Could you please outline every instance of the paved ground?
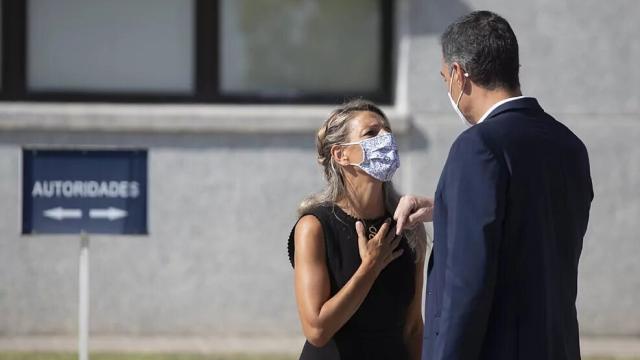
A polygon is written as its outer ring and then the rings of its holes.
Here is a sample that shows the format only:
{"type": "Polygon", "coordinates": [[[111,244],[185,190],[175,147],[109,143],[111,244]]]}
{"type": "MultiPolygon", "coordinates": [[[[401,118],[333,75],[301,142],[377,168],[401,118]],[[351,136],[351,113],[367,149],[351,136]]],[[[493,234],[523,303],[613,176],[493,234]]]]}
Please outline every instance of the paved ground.
{"type": "MultiPolygon", "coordinates": [[[[90,350],[98,352],[105,351],[110,351],[144,353],[199,353],[203,354],[212,353],[297,353],[301,348],[304,342],[304,338],[262,337],[132,337],[101,336],[93,336],[90,340],[90,350]]],[[[77,339],[73,337],[54,336],[0,337],[0,351],[75,351],[77,347],[77,339]]]]}
{"type": "MultiPolygon", "coordinates": [[[[305,339],[294,337],[201,337],[135,337],[93,336],[90,341],[90,349],[97,352],[109,351],[145,353],[199,353],[203,354],[214,353],[298,353],[305,339]]],[[[76,351],[77,341],[75,337],[52,336],[32,336],[28,337],[0,337],[0,351],[76,351]]],[[[634,357],[640,356],[640,338],[600,338],[582,338],[582,352],[584,356],[601,356],[634,357]]]]}

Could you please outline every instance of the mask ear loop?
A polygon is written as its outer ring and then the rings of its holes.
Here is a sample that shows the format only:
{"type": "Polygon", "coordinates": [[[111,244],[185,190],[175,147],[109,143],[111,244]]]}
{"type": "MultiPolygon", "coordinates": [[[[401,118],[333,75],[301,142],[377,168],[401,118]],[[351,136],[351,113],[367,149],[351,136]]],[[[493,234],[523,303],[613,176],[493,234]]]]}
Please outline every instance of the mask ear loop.
{"type": "Polygon", "coordinates": [[[335,159],[332,154],[331,156],[330,165],[333,171],[333,172],[338,179],[342,179],[339,181],[344,181],[344,176],[342,172],[343,171],[338,171],[335,165],[335,159]]]}
{"type": "Polygon", "coordinates": [[[339,175],[339,174],[334,165],[335,160],[334,159],[333,155],[331,155],[331,157],[330,164],[332,169],[335,174],[339,175]]]}
{"type": "MultiPolygon", "coordinates": [[[[459,96],[456,102],[456,106],[459,107],[459,103],[463,94],[464,90],[464,87],[466,83],[466,80],[469,76],[468,72],[465,72],[463,75],[465,79],[464,79],[461,91],[459,96]]],[[[450,85],[449,92],[450,94],[452,89],[454,70],[455,70],[452,66],[452,68],[450,76],[450,85]]]]}
{"type": "Polygon", "coordinates": [[[354,164],[350,163],[349,165],[356,166],[360,167],[360,166],[365,160],[366,159],[365,152],[364,148],[361,143],[365,140],[369,140],[368,139],[365,139],[355,142],[339,144],[341,146],[359,145],[361,149],[362,155],[362,159],[360,163],[358,164],[354,164]]]}

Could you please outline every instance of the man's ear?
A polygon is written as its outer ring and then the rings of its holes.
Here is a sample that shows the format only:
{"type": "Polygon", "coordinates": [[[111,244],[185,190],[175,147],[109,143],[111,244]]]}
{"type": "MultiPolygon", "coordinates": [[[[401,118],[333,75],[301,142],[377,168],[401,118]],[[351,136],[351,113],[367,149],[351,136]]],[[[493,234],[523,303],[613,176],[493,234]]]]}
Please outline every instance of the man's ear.
{"type": "Polygon", "coordinates": [[[468,79],[468,74],[466,74],[465,70],[461,67],[459,63],[455,62],[454,62],[450,64],[450,69],[452,78],[455,78],[456,86],[457,84],[458,88],[462,87],[463,83],[464,81],[465,83],[465,77],[467,81],[468,79]]]}
{"type": "Polygon", "coordinates": [[[455,82],[454,86],[456,86],[461,89],[464,83],[463,90],[465,94],[469,95],[471,91],[472,86],[471,85],[471,81],[468,74],[465,69],[463,69],[459,63],[454,62],[450,65],[453,70],[452,70],[455,75],[455,82]]]}
{"type": "Polygon", "coordinates": [[[343,166],[349,165],[349,159],[347,154],[344,150],[344,147],[339,145],[333,145],[330,152],[335,162],[343,166]]]}

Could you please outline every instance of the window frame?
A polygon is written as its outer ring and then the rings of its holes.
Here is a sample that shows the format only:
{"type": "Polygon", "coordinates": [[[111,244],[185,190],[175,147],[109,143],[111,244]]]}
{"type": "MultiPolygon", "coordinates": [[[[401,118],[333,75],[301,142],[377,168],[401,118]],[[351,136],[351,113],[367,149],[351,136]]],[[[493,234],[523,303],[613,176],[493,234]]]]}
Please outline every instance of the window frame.
{"type": "Polygon", "coordinates": [[[101,102],[124,103],[193,103],[216,104],[301,104],[318,105],[339,103],[351,97],[363,97],[384,105],[393,105],[393,85],[392,64],[394,49],[394,11],[393,0],[377,0],[381,16],[381,27],[379,55],[380,61],[379,73],[380,79],[380,87],[374,91],[355,93],[343,93],[339,94],[330,92],[298,94],[289,96],[245,93],[241,95],[222,93],[219,89],[219,30],[220,0],[194,0],[194,67],[193,80],[194,88],[191,94],[173,93],[117,92],[38,91],[29,90],[27,86],[27,18],[28,0],[0,0],[2,11],[2,86],[0,90],[0,102],[15,101],[40,102],[101,102]]]}

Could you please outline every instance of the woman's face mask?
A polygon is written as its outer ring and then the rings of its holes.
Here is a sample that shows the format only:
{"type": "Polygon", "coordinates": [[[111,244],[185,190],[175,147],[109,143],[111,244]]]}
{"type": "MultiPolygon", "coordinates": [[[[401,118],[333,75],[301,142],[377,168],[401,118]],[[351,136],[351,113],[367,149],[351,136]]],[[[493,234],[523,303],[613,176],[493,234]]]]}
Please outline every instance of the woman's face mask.
{"type": "Polygon", "coordinates": [[[365,139],[355,142],[340,144],[343,145],[361,145],[363,156],[362,161],[358,164],[350,164],[359,167],[368,174],[378,180],[384,182],[390,181],[396,171],[400,166],[400,161],[398,151],[398,146],[392,133],[385,133],[371,138],[365,139]]]}

